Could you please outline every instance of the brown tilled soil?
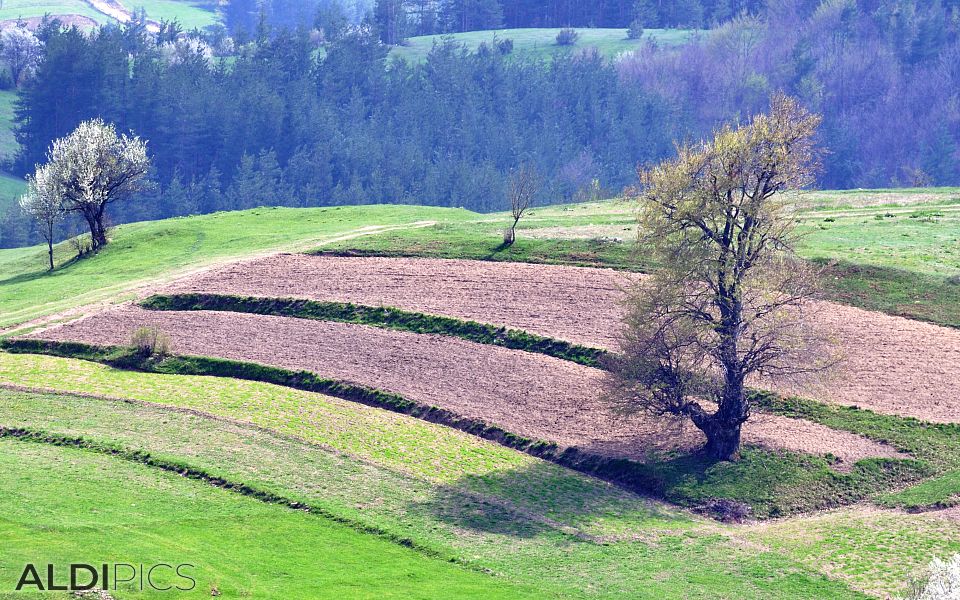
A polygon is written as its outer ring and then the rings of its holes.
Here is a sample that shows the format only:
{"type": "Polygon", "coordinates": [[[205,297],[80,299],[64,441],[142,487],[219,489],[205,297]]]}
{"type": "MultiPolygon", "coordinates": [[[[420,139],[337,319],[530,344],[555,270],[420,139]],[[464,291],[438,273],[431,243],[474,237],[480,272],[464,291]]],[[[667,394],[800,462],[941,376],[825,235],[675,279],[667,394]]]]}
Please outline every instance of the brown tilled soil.
{"type": "MultiPolygon", "coordinates": [[[[414,401],[443,408],[505,427],[507,431],[607,455],[643,459],[649,452],[698,447],[704,441],[697,430],[646,416],[616,417],[598,394],[603,373],[597,370],[541,355],[472,343],[448,337],[412,334],[363,326],[288,318],[215,312],[152,312],[133,307],[121,307],[28,336],[55,340],[117,345],[128,343],[132,331],[143,325],[155,326],[171,334],[174,352],[256,362],[280,367],[313,371],[323,376],[345,380],[397,393],[414,401]]],[[[859,437],[800,420],[765,416],[747,424],[744,440],[774,448],[785,448],[817,454],[834,453],[847,465],[867,456],[897,456],[891,448],[859,437]]]]}
{"type": "Polygon", "coordinates": [[[293,254],[284,254],[254,261],[235,263],[200,276],[176,282],[160,291],[166,293],[202,292],[256,296],[293,297],[394,307],[517,328],[542,335],[598,347],[610,347],[616,343],[624,288],[632,283],[628,275],[615,270],[459,260],[330,257],[293,254]]]}
{"type": "MultiPolygon", "coordinates": [[[[620,326],[623,292],[630,284],[630,275],[612,270],[524,264],[452,260],[372,258],[344,258],[298,255],[280,255],[256,261],[237,264],[174,284],[164,291],[223,293],[262,296],[295,297],[388,306],[509,326],[590,346],[615,348],[620,326]]],[[[960,331],[826,302],[816,303],[815,320],[837,340],[843,356],[843,364],[821,382],[760,381],[759,386],[834,403],[939,422],[960,422],[960,331]]]]}

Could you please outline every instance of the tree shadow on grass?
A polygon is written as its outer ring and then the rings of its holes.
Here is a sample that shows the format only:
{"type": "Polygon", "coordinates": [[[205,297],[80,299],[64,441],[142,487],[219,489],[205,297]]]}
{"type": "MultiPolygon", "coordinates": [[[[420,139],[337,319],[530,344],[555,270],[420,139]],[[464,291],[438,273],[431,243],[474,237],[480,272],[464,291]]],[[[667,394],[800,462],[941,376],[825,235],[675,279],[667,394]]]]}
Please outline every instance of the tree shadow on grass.
{"type": "Polygon", "coordinates": [[[795,515],[860,502],[871,494],[911,482],[928,475],[924,466],[916,461],[893,459],[866,459],[858,462],[849,473],[836,473],[825,458],[746,445],[738,462],[718,462],[699,453],[678,453],[650,459],[647,463],[631,463],[619,478],[636,473],[643,486],[650,486],[645,496],[550,463],[538,461],[518,469],[496,470],[481,476],[465,476],[452,484],[438,487],[431,498],[412,507],[456,528],[526,538],[550,531],[592,538],[612,530],[644,531],[645,525],[687,521],[688,517],[680,508],[691,509],[722,520],[730,509],[760,518],[795,515]]]}
{"type": "Polygon", "coordinates": [[[38,270],[6,278],[0,278],[0,288],[8,286],[14,286],[23,284],[32,281],[60,275],[70,267],[79,262],[86,257],[74,256],[57,265],[53,272],[46,268],[45,263],[38,263],[38,270]]]}
{"type": "Polygon", "coordinates": [[[431,499],[411,505],[410,510],[428,513],[434,518],[459,529],[524,538],[530,538],[546,532],[559,532],[590,537],[601,521],[628,518],[634,527],[642,528],[644,522],[683,522],[688,519],[683,513],[641,496],[607,483],[546,462],[536,461],[518,469],[500,469],[481,476],[465,476],[453,483],[437,487],[431,499]]]}

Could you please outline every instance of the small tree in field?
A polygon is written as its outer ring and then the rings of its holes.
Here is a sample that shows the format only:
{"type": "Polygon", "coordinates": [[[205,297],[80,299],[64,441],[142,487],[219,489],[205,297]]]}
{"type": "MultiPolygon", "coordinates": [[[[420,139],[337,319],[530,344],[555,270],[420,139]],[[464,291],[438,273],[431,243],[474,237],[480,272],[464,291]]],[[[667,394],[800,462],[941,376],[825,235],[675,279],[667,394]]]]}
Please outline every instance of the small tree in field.
{"type": "Polygon", "coordinates": [[[514,222],[504,231],[504,245],[510,245],[514,243],[516,226],[528,209],[532,207],[541,186],[541,179],[536,170],[527,165],[522,165],[517,171],[511,174],[508,185],[508,194],[511,207],[511,214],[514,222]]]}
{"type": "Polygon", "coordinates": [[[812,358],[821,342],[804,323],[805,301],[815,293],[813,272],[793,254],[794,222],[790,213],[795,191],[811,183],[819,160],[812,139],[820,120],[786,96],[772,99],[770,113],[754,117],[747,126],[719,129],[712,142],[678,148],[678,157],[640,174],[645,188],[640,200],[641,233],[662,269],[635,291],[621,355],[613,361],[612,397],[624,408],[690,419],[707,436],[706,452],[715,459],[732,460],[739,456],[741,426],[751,415],[744,382],[751,374],[785,376],[824,369],[830,361],[812,358]]]}
{"type": "Polygon", "coordinates": [[[574,28],[564,28],[559,31],[556,37],[556,44],[560,46],[573,46],[579,38],[579,34],[574,28]]]}
{"type": "Polygon", "coordinates": [[[146,151],[146,143],[138,138],[125,135],[118,136],[113,125],[98,119],[82,122],[70,136],[55,140],[47,156],[48,163],[37,167],[33,180],[37,193],[50,198],[58,198],[65,212],[77,212],[84,218],[90,228],[92,249],[95,253],[107,243],[105,217],[107,206],[145,189],[144,181],[149,169],[149,161],[146,151]]]}
{"type": "Polygon", "coordinates": [[[38,183],[35,177],[28,177],[27,186],[27,191],[20,199],[19,203],[21,208],[35,223],[48,245],[49,270],[54,271],[53,245],[55,238],[55,229],[57,224],[64,219],[65,212],[59,195],[53,187],[42,180],[47,175],[45,171],[37,170],[42,182],[38,183]]]}

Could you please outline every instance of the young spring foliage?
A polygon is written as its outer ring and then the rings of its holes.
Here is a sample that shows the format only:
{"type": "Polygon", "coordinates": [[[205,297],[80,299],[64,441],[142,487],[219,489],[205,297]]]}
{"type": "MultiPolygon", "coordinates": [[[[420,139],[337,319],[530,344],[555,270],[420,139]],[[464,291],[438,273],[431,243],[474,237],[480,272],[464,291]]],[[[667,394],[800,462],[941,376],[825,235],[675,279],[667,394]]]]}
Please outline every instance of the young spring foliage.
{"type": "Polygon", "coordinates": [[[48,253],[49,271],[54,269],[53,245],[55,240],[56,226],[65,216],[65,211],[58,188],[50,182],[39,186],[35,178],[27,176],[27,192],[20,198],[19,203],[21,210],[33,220],[44,239],[47,245],[48,253]]]}
{"type": "Polygon", "coordinates": [[[721,128],[710,142],[678,148],[678,157],[641,173],[644,190],[640,198],[641,235],[661,270],[634,292],[621,357],[615,360],[613,396],[627,410],[643,409],[689,419],[707,435],[707,453],[716,459],[731,460],[739,455],[741,426],[751,415],[744,384],[749,376],[789,376],[821,369],[826,363],[811,358],[811,348],[822,346],[805,321],[805,302],[816,291],[808,267],[793,254],[794,228],[791,207],[794,192],[811,183],[818,161],[813,139],[819,120],[788,96],[774,96],[769,114],[755,116],[747,126],[721,128]]]}

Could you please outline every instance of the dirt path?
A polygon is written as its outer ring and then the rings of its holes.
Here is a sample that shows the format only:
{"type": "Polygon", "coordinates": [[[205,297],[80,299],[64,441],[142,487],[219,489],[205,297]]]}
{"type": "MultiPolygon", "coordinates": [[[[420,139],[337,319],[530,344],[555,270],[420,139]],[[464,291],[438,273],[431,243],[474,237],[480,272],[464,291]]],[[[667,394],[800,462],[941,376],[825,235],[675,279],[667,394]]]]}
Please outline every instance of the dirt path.
{"type": "MultiPolygon", "coordinates": [[[[605,455],[644,459],[649,452],[696,448],[704,442],[698,430],[646,416],[616,416],[600,396],[603,372],[550,357],[441,336],[420,335],[356,325],[220,312],[156,312],[123,306],[30,336],[56,340],[117,345],[127,343],[133,330],[142,325],[153,325],[171,334],[175,352],[256,362],[291,369],[305,369],[325,376],[391,391],[418,402],[447,408],[463,415],[495,423],[519,435],[548,440],[605,455]]],[[[848,433],[835,431],[806,421],[769,416],[750,422],[745,428],[745,441],[821,455],[829,452],[840,457],[844,468],[867,456],[899,456],[891,448],[848,433]]]]}
{"type": "MultiPolygon", "coordinates": [[[[132,12],[122,4],[116,0],[86,0],[87,3],[95,10],[121,23],[127,23],[131,21],[133,17],[132,12]]],[[[155,32],[159,31],[159,22],[148,19],[146,25],[148,31],[155,32]]]]}

